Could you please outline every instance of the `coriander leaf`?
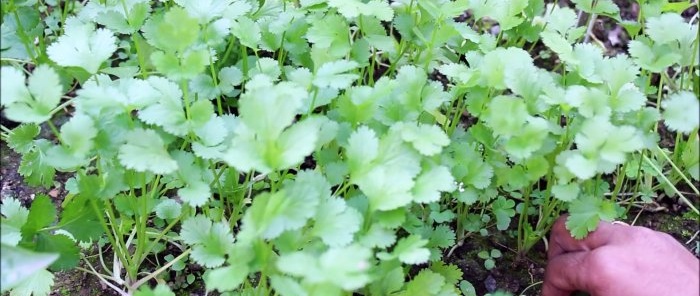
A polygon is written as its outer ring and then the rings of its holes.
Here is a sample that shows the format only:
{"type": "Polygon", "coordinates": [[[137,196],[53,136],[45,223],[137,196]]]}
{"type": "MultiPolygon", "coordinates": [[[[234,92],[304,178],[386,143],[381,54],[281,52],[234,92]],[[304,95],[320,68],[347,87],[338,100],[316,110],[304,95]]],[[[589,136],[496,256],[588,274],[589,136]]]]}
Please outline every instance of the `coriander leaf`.
{"type": "Polygon", "coordinates": [[[597,198],[589,195],[585,195],[569,203],[569,216],[566,222],[566,226],[570,231],[573,237],[577,239],[582,239],[590,232],[596,229],[600,220],[608,221],[609,222],[616,218],[617,214],[614,203],[610,201],[597,198]]]}
{"type": "Polygon", "coordinates": [[[390,246],[396,242],[396,235],[394,232],[383,227],[378,224],[373,224],[364,236],[359,240],[362,245],[369,248],[375,248],[373,247],[381,248],[385,248],[390,246]]]}
{"type": "Polygon", "coordinates": [[[378,156],[379,142],[374,131],[366,126],[361,126],[351,134],[348,140],[348,145],[345,150],[345,153],[347,157],[348,165],[351,174],[357,174],[366,169],[369,164],[378,156]]]}
{"type": "Polygon", "coordinates": [[[204,24],[208,23],[212,20],[223,16],[224,12],[230,7],[233,2],[239,2],[232,0],[175,0],[175,3],[185,8],[184,10],[194,17],[199,19],[200,23],[204,24]]]}
{"type": "Polygon", "coordinates": [[[241,44],[249,48],[256,49],[261,38],[261,30],[259,25],[254,21],[247,17],[243,16],[236,19],[232,24],[231,29],[231,33],[238,38],[241,44]]]}
{"type": "MultiPolygon", "coordinates": [[[[83,242],[88,242],[92,240],[98,240],[105,230],[100,226],[100,222],[91,203],[90,199],[95,197],[87,194],[78,194],[71,199],[67,203],[63,205],[63,210],[61,214],[61,218],[58,223],[57,226],[71,233],[76,240],[83,242]]],[[[98,201],[98,210],[102,203],[98,201]]]]}
{"type": "Polygon", "coordinates": [[[340,16],[336,14],[329,14],[324,17],[314,22],[305,35],[306,39],[316,47],[328,50],[328,53],[334,56],[341,57],[350,52],[350,40],[349,35],[350,29],[346,21],[340,16]]]}
{"type": "Polygon", "coordinates": [[[422,172],[416,179],[412,192],[414,196],[414,201],[421,203],[428,203],[435,202],[440,200],[440,192],[450,192],[455,190],[455,182],[448,168],[444,166],[436,166],[422,172]]]}
{"type": "Polygon", "coordinates": [[[315,222],[312,231],[316,236],[320,237],[323,242],[330,247],[341,247],[347,245],[353,241],[353,236],[360,228],[362,220],[362,215],[352,207],[348,207],[343,199],[331,198],[321,202],[316,213],[315,222]]]}
{"type": "Polygon", "coordinates": [[[553,186],[551,190],[553,195],[558,199],[566,202],[570,202],[574,200],[578,197],[580,192],[580,187],[579,189],[580,184],[574,183],[570,183],[568,184],[557,184],[553,186]]]}
{"type": "Polygon", "coordinates": [[[71,153],[77,157],[81,158],[86,156],[94,146],[93,140],[97,135],[98,131],[95,127],[94,121],[89,116],[82,113],[75,113],[68,122],[61,126],[61,136],[62,144],[66,146],[71,153]]]}
{"type": "Polygon", "coordinates": [[[515,207],[515,202],[511,199],[505,199],[503,196],[499,196],[491,205],[492,211],[496,218],[497,230],[506,230],[510,224],[512,218],[515,214],[514,205],[515,207]]]}
{"type": "Polygon", "coordinates": [[[34,144],[33,141],[39,134],[41,129],[38,124],[22,124],[12,130],[7,139],[7,145],[17,153],[22,154],[26,154],[32,149],[34,144]]]}
{"type": "Polygon", "coordinates": [[[283,232],[289,230],[295,230],[299,229],[305,225],[307,221],[317,213],[317,208],[321,199],[329,198],[330,194],[330,186],[325,179],[320,173],[313,171],[303,171],[298,174],[295,181],[285,184],[283,189],[274,193],[264,193],[256,196],[250,208],[246,212],[243,218],[243,224],[244,228],[249,228],[255,231],[255,233],[267,239],[272,239],[279,236],[283,232]]]}
{"type": "Polygon", "coordinates": [[[427,247],[434,248],[448,248],[454,245],[455,243],[456,236],[453,230],[449,226],[442,224],[437,226],[430,232],[429,241],[427,247]]]}
{"type": "Polygon", "coordinates": [[[700,121],[700,117],[696,111],[700,108],[700,104],[697,97],[691,91],[680,91],[669,96],[661,102],[661,106],[664,110],[662,113],[665,125],[671,130],[687,134],[698,128],[700,121]]]}
{"type": "Polygon", "coordinates": [[[126,167],[139,172],[143,172],[148,171],[157,174],[168,174],[174,172],[178,167],[177,162],[171,158],[167,151],[164,143],[160,136],[153,130],[138,128],[129,132],[126,136],[126,143],[120,147],[118,156],[120,163],[126,167]]]}
{"type": "Polygon", "coordinates": [[[151,289],[148,285],[144,285],[140,287],[138,291],[137,291],[132,295],[137,296],[175,296],[175,293],[172,292],[167,284],[161,283],[157,285],[155,289],[151,289]]]}
{"type": "Polygon", "coordinates": [[[339,287],[347,291],[358,289],[370,282],[371,279],[368,273],[370,265],[369,261],[371,256],[371,250],[357,245],[348,245],[350,246],[339,248],[332,248],[326,251],[319,256],[315,256],[303,251],[280,256],[277,262],[277,267],[283,272],[291,275],[303,277],[310,283],[329,283],[339,287]]]}
{"type": "Polygon", "coordinates": [[[610,15],[615,15],[619,14],[619,7],[611,0],[600,0],[596,1],[592,0],[573,0],[573,3],[576,4],[576,7],[586,12],[590,13],[610,15]]]}
{"type": "Polygon", "coordinates": [[[56,261],[50,265],[49,269],[54,271],[71,269],[77,266],[80,259],[79,250],[72,239],[69,236],[60,234],[52,235],[42,232],[37,235],[36,242],[36,251],[50,253],[59,253],[60,255],[56,261]]]}
{"type": "Polygon", "coordinates": [[[411,281],[407,283],[406,288],[406,295],[438,295],[442,287],[445,283],[445,279],[443,276],[428,269],[423,269],[411,281]]]}
{"type": "Polygon", "coordinates": [[[3,292],[14,289],[12,294],[20,292],[17,290],[25,290],[29,289],[29,296],[32,292],[36,295],[48,295],[53,277],[49,272],[48,282],[33,278],[37,275],[45,276],[47,273],[45,269],[47,267],[58,258],[58,254],[37,253],[21,248],[2,244],[0,246],[3,256],[1,260],[4,271],[0,277],[0,282],[3,292]],[[33,285],[28,287],[28,283],[33,285]],[[44,294],[43,290],[48,290],[44,294]]]}
{"type": "Polygon", "coordinates": [[[194,261],[206,267],[210,268],[217,267],[224,263],[226,255],[234,242],[234,238],[227,224],[223,222],[213,222],[205,216],[198,215],[184,221],[181,228],[180,236],[184,242],[194,246],[191,256],[194,261]]]}
{"type": "Polygon", "coordinates": [[[329,6],[337,9],[339,13],[348,19],[354,19],[361,15],[366,16],[374,16],[378,19],[384,21],[391,21],[393,17],[393,11],[389,4],[383,0],[372,0],[364,2],[359,0],[331,0],[327,2],[329,6]]]}
{"type": "Polygon", "coordinates": [[[181,212],[181,205],[176,201],[172,199],[163,199],[155,208],[155,212],[157,217],[163,219],[174,219],[180,216],[181,212]]]}
{"type": "Polygon", "coordinates": [[[429,241],[424,239],[417,235],[411,235],[400,239],[390,254],[386,253],[378,253],[377,256],[383,260],[389,260],[397,258],[402,262],[408,264],[419,264],[427,262],[431,252],[425,247],[429,241]]]}
{"type": "Polygon", "coordinates": [[[682,56],[673,50],[669,44],[654,44],[653,41],[643,36],[641,36],[636,39],[629,42],[628,47],[629,54],[630,54],[638,65],[644,69],[657,73],[664,71],[665,69],[674,64],[679,62],[682,58],[682,56]]]}
{"type": "Polygon", "coordinates": [[[21,202],[19,200],[9,197],[2,199],[2,203],[0,206],[0,213],[3,217],[2,222],[3,225],[9,225],[17,228],[21,228],[27,221],[29,213],[29,210],[22,206],[21,202]]]}
{"type": "Polygon", "coordinates": [[[97,73],[102,63],[108,60],[117,49],[116,43],[117,39],[108,29],[96,29],[93,23],[84,23],[75,17],[70,17],[65,21],[64,34],[60,37],[45,50],[51,60],[62,66],[73,66],[82,68],[92,74],[97,73]]]}
{"type": "Polygon", "coordinates": [[[228,266],[211,269],[204,274],[204,279],[207,289],[222,291],[230,291],[235,289],[242,284],[249,272],[248,266],[244,264],[240,264],[236,266],[228,266]]]}
{"type": "Polygon", "coordinates": [[[270,275],[270,283],[273,289],[282,296],[307,296],[308,294],[304,288],[295,280],[289,277],[277,275],[270,275]]]}
{"type": "Polygon", "coordinates": [[[403,140],[412,144],[415,149],[423,155],[430,156],[440,153],[443,147],[447,146],[450,141],[446,134],[440,127],[436,125],[420,124],[416,125],[409,123],[399,123],[392,128],[399,128],[401,136],[403,140]]]}
{"type": "Polygon", "coordinates": [[[44,269],[42,269],[32,274],[30,277],[23,281],[9,293],[10,296],[21,295],[48,295],[51,293],[54,282],[54,274],[44,269]]]}
{"type": "Polygon", "coordinates": [[[210,59],[210,52],[205,49],[200,49],[198,50],[189,50],[178,56],[174,53],[170,52],[156,51],[151,54],[150,58],[157,71],[165,75],[169,78],[178,81],[186,79],[191,79],[195,77],[204,70],[205,66],[209,65],[210,59]]]}
{"type": "Polygon", "coordinates": [[[344,73],[353,70],[358,67],[357,62],[345,60],[336,60],[338,61],[329,62],[322,65],[317,71],[313,80],[313,84],[318,87],[329,87],[337,89],[344,89],[350,86],[353,82],[359,78],[359,75],[352,73],[344,73]]]}
{"type": "Polygon", "coordinates": [[[149,42],[157,48],[169,53],[178,52],[182,53],[185,49],[189,47],[196,41],[199,34],[199,27],[197,19],[190,17],[186,10],[178,6],[174,6],[162,14],[155,15],[148,20],[144,27],[144,35],[149,42]]]}
{"type": "Polygon", "coordinates": [[[190,181],[186,186],[176,191],[183,201],[193,207],[200,207],[206,204],[211,197],[211,190],[208,184],[204,182],[200,181],[190,181]]]}
{"type": "Polygon", "coordinates": [[[48,226],[53,223],[56,217],[56,209],[48,196],[43,194],[38,194],[32,202],[27,218],[26,223],[21,227],[22,235],[25,239],[31,239],[40,229],[48,226]]]}
{"type": "Polygon", "coordinates": [[[645,23],[646,27],[644,33],[654,41],[654,43],[665,44],[678,40],[679,36],[683,36],[676,34],[669,34],[669,32],[682,32],[687,30],[690,28],[690,24],[686,23],[682,16],[680,14],[672,13],[664,13],[659,16],[653,17],[649,17],[645,23]]]}
{"type": "Polygon", "coordinates": [[[56,171],[49,163],[49,160],[46,153],[51,145],[49,141],[41,139],[35,142],[36,147],[31,151],[22,155],[22,159],[19,166],[18,171],[24,178],[25,182],[33,186],[43,186],[47,188],[53,184],[53,179],[55,175],[56,171]]]}
{"type": "Polygon", "coordinates": [[[1,103],[5,108],[5,116],[9,119],[17,122],[36,123],[41,123],[50,119],[52,110],[57,106],[61,99],[63,92],[59,77],[53,69],[46,65],[40,65],[34,69],[34,71],[25,84],[25,77],[23,73],[17,69],[9,66],[3,66],[1,71],[0,88],[1,103]]]}
{"type": "Polygon", "coordinates": [[[487,124],[492,128],[495,134],[510,137],[518,134],[527,121],[529,116],[525,102],[521,99],[509,96],[498,96],[493,98],[486,111],[484,119],[487,124]]]}

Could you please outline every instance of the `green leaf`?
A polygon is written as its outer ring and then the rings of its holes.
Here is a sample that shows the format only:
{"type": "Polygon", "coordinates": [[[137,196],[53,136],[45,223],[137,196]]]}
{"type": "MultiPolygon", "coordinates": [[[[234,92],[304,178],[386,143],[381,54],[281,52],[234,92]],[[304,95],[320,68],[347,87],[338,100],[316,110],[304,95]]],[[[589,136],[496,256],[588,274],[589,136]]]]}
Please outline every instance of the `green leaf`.
{"type": "Polygon", "coordinates": [[[392,251],[390,255],[386,253],[378,253],[377,255],[380,259],[389,260],[397,258],[402,262],[408,264],[421,264],[427,262],[431,252],[425,247],[429,241],[424,239],[417,235],[412,235],[400,239],[392,251]]]}
{"type": "Polygon", "coordinates": [[[55,175],[56,171],[53,167],[49,165],[49,161],[47,156],[45,153],[51,145],[48,141],[42,139],[35,142],[36,148],[29,152],[23,155],[18,171],[24,178],[25,182],[33,186],[43,186],[47,188],[53,184],[53,179],[55,175]]]}
{"type": "Polygon", "coordinates": [[[181,212],[181,205],[176,201],[172,199],[163,199],[155,208],[155,212],[157,216],[162,219],[174,219],[180,216],[181,212]]]}
{"type": "MultiPolygon", "coordinates": [[[[61,218],[58,223],[57,226],[69,232],[77,240],[83,242],[88,242],[92,240],[98,240],[104,231],[92,205],[91,204],[90,198],[95,198],[95,196],[81,193],[73,197],[68,203],[63,205],[63,210],[61,214],[61,218]]],[[[97,209],[101,208],[101,202],[95,201],[99,205],[97,209]]]]}
{"type": "Polygon", "coordinates": [[[46,65],[41,65],[35,68],[25,85],[25,77],[23,73],[17,69],[9,66],[3,66],[0,74],[2,78],[0,81],[0,95],[2,99],[1,105],[5,107],[5,116],[9,119],[17,122],[34,123],[41,123],[50,119],[52,110],[57,106],[60,101],[63,94],[63,89],[60,82],[59,77],[53,69],[46,65]]]}
{"type": "Polygon", "coordinates": [[[174,172],[178,167],[177,162],[171,158],[167,151],[163,141],[155,131],[138,128],[129,132],[126,136],[126,143],[120,147],[118,156],[120,163],[126,167],[139,172],[144,172],[148,171],[157,174],[168,174],[174,172]]]}
{"type": "Polygon", "coordinates": [[[655,44],[649,39],[645,37],[638,37],[637,39],[629,42],[628,46],[630,55],[632,56],[637,64],[644,69],[657,73],[664,71],[665,69],[681,60],[682,56],[677,53],[667,44],[655,44]]]}
{"type": "Polygon", "coordinates": [[[183,136],[187,134],[189,128],[186,116],[183,108],[182,97],[182,93],[178,86],[170,80],[160,77],[151,77],[148,81],[153,88],[154,92],[159,98],[157,102],[139,111],[138,115],[140,119],[149,124],[153,124],[161,127],[167,132],[179,136],[183,136]]]}
{"type": "Polygon", "coordinates": [[[654,43],[661,44],[666,44],[678,40],[681,35],[673,34],[669,34],[669,32],[677,32],[679,33],[687,30],[690,28],[690,24],[686,23],[682,16],[680,14],[672,13],[664,13],[657,17],[649,17],[646,22],[646,28],[644,33],[654,41],[654,43]]]}
{"type": "Polygon", "coordinates": [[[378,224],[373,224],[367,233],[359,240],[362,245],[369,248],[373,248],[376,247],[381,248],[385,248],[390,246],[396,242],[396,236],[394,232],[383,227],[378,224]]]}
{"type": "Polygon", "coordinates": [[[435,125],[420,124],[416,125],[407,123],[400,123],[391,127],[399,129],[403,140],[412,144],[415,149],[423,155],[430,156],[440,153],[443,147],[447,146],[451,142],[445,133],[439,126],[435,125]]]}
{"type": "Polygon", "coordinates": [[[153,16],[146,24],[144,28],[144,35],[151,44],[167,53],[178,52],[182,52],[196,41],[199,34],[199,27],[197,19],[190,17],[185,9],[176,6],[171,8],[163,14],[153,16]]]}
{"type": "Polygon", "coordinates": [[[569,215],[566,222],[566,226],[570,231],[573,237],[577,239],[582,239],[590,232],[596,229],[600,220],[608,221],[609,222],[613,220],[617,217],[617,212],[613,203],[609,200],[600,199],[592,196],[585,195],[569,203],[569,215]]]}
{"type": "Polygon", "coordinates": [[[206,204],[206,202],[210,199],[211,195],[211,189],[207,183],[200,181],[189,181],[187,185],[177,191],[178,194],[184,202],[188,204],[193,207],[200,207],[206,204]]]}
{"type": "Polygon", "coordinates": [[[204,49],[197,50],[191,50],[184,52],[181,56],[171,52],[167,52],[157,51],[151,54],[150,59],[157,71],[165,75],[172,80],[179,81],[194,78],[205,69],[205,66],[209,65],[210,57],[209,51],[204,49]]]}
{"type": "Polygon", "coordinates": [[[619,7],[611,0],[600,0],[596,1],[590,0],[574,0],[573,3],[576,4],[576,7],[586,12],[591,13],[609,15],[613,16],[619,14],[619,7]]]}
{"type": "Polygon", "coordinates": [[[580,192],[580,187],[579,189],[580,184],[574,183],[570,183],[568,184],[559,184],[552,186],[551,190],[553,195],[558,199],[566,202],[570,202],[574,200],[578,197],[580,192]]]}
{"type": "Polygon", "coordinates": [[[414,201],[421,203],[428,203],[440,201],[440,192],[450,192],[455,190],[455,182],[448,168],[444,166],[437,166],[423,172],[416,178],[414,187],[413,187],[412,192],[414,196],[414,201]]]}
{"type": "Polygon", "coordinates": [[[324,17],[314,22],[312,26],[308,30],[306,34],[306,39],[316,47],[327,50],[330,55],[331,55],[339,58],[350,52],[350,40],[349,35],[350,29],[346,21],[340,16],[336,14],[329,14],[324,17]]]}
{"type": "Polygon", "coordinates": [[[287,274],[302,277],[311,284],[330,283],[347,291],[358,289],[370,282],[370,277],[368,273],[370,267],[369,262],[371,255],[370,249],[364,248],[357,245],[351,245],[341,248],[332,248],[317,256],[311,254],[305,251],[296,252],[282,255],[277,261],[277,268],[281,271],[287,274]]]}
{"type": "Polygon", "coordinates": [[[22,227],[22,235],[25,239],[29,239],[33,238],[34,234],[42,228],[47,227],[55,221],[56,217],[56,209],[51,200],[47,195],[42,194],[38,194],[33,201],[28,214],[26,222],[22,227]]]}
{"type": "Polygon", "coordinates": [[[270,283],[273,289],[277,292],[282,296],[305,296],[309,294],[306,291],[298,282],[293,279],[289,277],[276,275],[272,275],[270,278],[270,283]]]}
{"type": "Polygon", "coordinates": [[[73,155],[79,158],[84,158],[93,147],[93,140],[97,135],[98,131],[95,127],[94,121],[89,116],[82,113],[74,113],[68,122],[61,126],[61,138],[62,142],[73,155]]]}
{"type": "Polygon", "coordinates": [[[29,277],[23,281],[16,287],[11,291],[9,295],[13,296],[18,295],[48,295],[51,293],[54,282],[54,275],[50,272],[44,269],[34,272],[30,277],[29,277]]]}
{"type": "Polygon", "coordinates": [[[330,198],[330,186],[322,175],[315,171],[302,171],[297,176],[296,181],[286,184],[282,190],[272,193],[266,192],[255,197],[252,206],[247,210],[243,219],[243,223],[244,227],[253,229],[255,233],[267,239],[272,239],[279,236],[283,232],[289,230],[296,230],[302,228],[310,218],[316,215],[320,200],[330,198]]]}
{"type": "Polygon", "coordinates": [[[233,266],[229,266],[212,269],[206,272],[203,277],[207,289],[212,290],[217,290],[221,292],[226,291],[232,291],[240,286],[246,278],[249,272],[248,266],[243,264],[233,266]]]}
{"type": "Polygon", "coordinates": [[[687,134],[697,129],[700,124],[700,115],[696,112],[700,107],[699,101],[695,94],[689,91],[680,91],[669,96],[661,102],[661,106],[664,110],[662,114],[664,120],[664,124],[671,130],[687,134]]]}
{"type": "Polygon", "coordinates": [[[407,283],[406,288],[406,295],[438,295],[442,287],[445,283],[445,279],[443,276],[428,269],[422,269],[419,274],[414,277],[411,281],[407,283]]]}
{"type": "Polygon", "coordinates": [[[79,67],[85,70],[91,74],[97,73],[103,63],[108,60],[117,49],[117,39],[112,32],[106,29],[96,29],[93,23],[84,23],[76,17],[70,17],[65,21],[64,30],[64,35],[60,36],[57,41],[48,46],[46,52],[51,60],[60,66],[73,67],[79,67]]]}
{"type": "Polygon", "coordinates": [[[38,234],[36,241],[36,251],[40,252],[55,253],[61,254],[55,262],[51,264],[49,268],[55,271],[62,270],[66,270],[76,267],[80,259],[79,249],[71,238],[65,235],[59,234],[53,235],[47,234],[42,232],[38,234]]]}
{"type": "Polygon", "coordinates": [[[435,227],[430,233],[428,247],[433,248],[437,247],[438,248],[448,248],[454,246],[456,236],[453,230],[447,225],[442,224],[435,227]]]}
{"type": "Polygon", "coordinates": [[[362,215],[355,209],[346,205],[345,200],[341,199],[332,198],[321,202],[318,208],[312,233],[321,238],[324,243],[330,247],[341,247],[347,245],[353,241],[353,236],[360,228],[362,220],[362,215]]]}
{"type": "Polygon", "coordinates": [[[229,251],[234,242],[234,239],[227,224],[223,222],[213,222],[208,218],[202,215],[198,215],[184,221],[181,228],[180,237],[186,243],[193,246],[193,250],[190,256],[196,262],[206,267],[210,268],[217,267],[223,264],[225,260],[225,256],[229,251]]]}
{"type": "Polygon", "coordinates": [[[177,0],[174,2],[185,8],[184,10],[189,14],[199,19],[201,23],[205,24],[210,22],[212,20],[224,16],[232,6],[232,2],[237,2],[239,1],[227,0],[177,0]]]}
{"type": "Polygon", "coordinates": [[[139,290],[134,293],[134,296],[175,296],[175,293],[172,292],[167,284],[158,284],[155,289],[152,289],[147,285],[142,286],[139,290]]]}
{"type": "Polygon", "coordinates": [[[359,17],[360,15],[367,16],[373,16],[382,21],[391,21],[393,17],[394,13],[388,2],[381,0],[372,0],[368,1],[352,0],[331,0],[327,2],[329,6],[337,9],[339,13],[348,19],[353,19],[359,17]]]}
{"type": "MultiPolygon", "coordinates": [[[[58,254],[41,253],[37,253],[17,247],[7,245],[3,243],[0,248],[3,255],[0,260],[3,271],[0,277],[0,287],[2,287],[2,293],[28,282],[32,282],[33,275],[38,274],[45,275],[42,271],[58,258],[58,254]]],[[[51,285],[53,276],[49,274],[49,281],[48,285],[40,285],[38,283],[33,287],[35,295],[46,294],[41,292],[49,289],[51,285]]]]}
{"type": "Polygon", "coordinates": [[[131,34],[140,29],[144,22],[151,12],[151,5],[144,0],[139,0],[116,4],[115,2],[101,4],[97,2],[89,2],[82,11],[86,14],[94,15],[94,21],[117,33],[124,34],[131,34]]]}
{"type": "Polygon", "coordinates": [[[261,38],[261,31],[259,25],[248,17],[242,16],[232,23],[231,29],[231,33],[239,39],[242,45],[253,49],[257,48],[261,38]]]}
{"type": "Polygon", "coordinates": [[[1,242],[6,245],[15,246],[22,240],[22,236],[21,229],[27,221],[29,210],[23,207],[19,201],[11,197],[7,197],[2,200],[2,204],[0,206],[0,212],[3,217],[0,224],[0,231],[1,242]]]}
{"type": "Polygon", "coordinates": [[[486,112],[485,121],[493,130],[494,134],[510,137],[516,135],[521,132],[521,129],[525,124],[529,116],[524,101],[515,97],[505,96],[498,96],[493,98],[486,112]]]}
{"type": "Polygon", "coordinates": [[[515,210],[513,209],[515,205],[515,201],[511,199],[506,199],[500,195],[491,205],[493,213],[496,219],[496,225],[498,230],[506,230],[510,224],[511,220],[511,217],[515,216],[515,210]]]}
{"type": "Polygon", "coordinates": [[[33,124],[23,124],[12,130],[7,139],[7,145],[17,153],[22,154],[26,154],[32,149],[34,145],[33,141],[39,134],[41,129],[40,129],[39,125],[33,124]]]}
{"type": "Polygon", "coordinates": [[[353,61],[341,60],[325,63],[317,71],[313,80],[313,84],[318,87],[328,87],[336,89],[344,89],[350,86],[353,82],[359,78],[359,75],[352,73],[346,73],[358,67],[357,63],[353,61]]]}

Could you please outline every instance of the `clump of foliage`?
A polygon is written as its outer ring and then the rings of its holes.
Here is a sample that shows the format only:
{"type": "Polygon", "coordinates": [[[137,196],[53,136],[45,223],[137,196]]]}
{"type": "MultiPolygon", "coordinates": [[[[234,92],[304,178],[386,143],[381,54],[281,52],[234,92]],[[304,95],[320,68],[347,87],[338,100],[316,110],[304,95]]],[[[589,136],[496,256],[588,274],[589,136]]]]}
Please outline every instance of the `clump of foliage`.
{"type": "MultiPolygon", "coordinates": [[[[610,0],[577,0],[572,7],[536,0],[400,0],[296,0],[174,0],[3,1],[1,94],[5,117],[22,124],[13,129],[3,127],[3,140],[22,157],[19,172],[31,186],[52,187],[57,173],[68,173],[68,195],[58,211],[47,196],[38,196],[28,209],[12,198],[2,200],[3,267],[22,273],[3,273],[2,288],[14,295],[47,295],[52,283],[51,271],[74,268],[82,259],[87,271],[122,295],[174,295],[166,284],[146,285],[169,270],[180,271],[186,259],[204,268],[202,279],[207,290],[231,295],[275,292],[281,295],[349,295],[355,292],[374,295],[453,295],[474,293],[458,267],[442,262],[443,255],[472,235],[489,235],[495,231],[507,231],[516,239],[520,256],[541,240],[560,212],[568,211],[567,227],[575,238],[582,238],[601,221],[622,217],[633,202],[650,200],[660,190],[677,197],[698,211],[675,185],[685,184],[698,194],[692,180],[698,181],[698,26],[679,16],[690,5],[640,0],[642,14],[635,20],[621,20],[618,7],[610,0]],[[631,39],[628,54],[611,55],[598,43],[590,41],[590,28],[598,17],[621,22],[631,39]],[[673,151],[658,145],[661,124],[676,135],[673,151]],[[82,256],[78,246],[99,248],[100,266],[82,256]],[[33,260],[31,266],[17,264],[19,256],[33,260]],[[105,244],[114,256],[103,261],[105,244]]],[[[479,254],[491,268],[500,252],[479,254]]]]}

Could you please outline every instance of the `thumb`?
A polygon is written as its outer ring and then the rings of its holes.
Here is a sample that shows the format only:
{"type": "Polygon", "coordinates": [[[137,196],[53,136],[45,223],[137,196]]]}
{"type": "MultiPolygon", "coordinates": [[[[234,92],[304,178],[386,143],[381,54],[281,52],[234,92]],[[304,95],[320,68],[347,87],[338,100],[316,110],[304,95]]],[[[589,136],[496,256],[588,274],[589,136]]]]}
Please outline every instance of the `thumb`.
{"type": "Polygon", "coordinates": [[[589,252],[585,251],[565,253],[549,259],[546,269],[542,292],[542,296],[568,296],[575,291],[584,291],[591,292],[590,287],[595,286],[592,282],[593,278],[588,271],[586,256],[589,256],[589,252]]]}

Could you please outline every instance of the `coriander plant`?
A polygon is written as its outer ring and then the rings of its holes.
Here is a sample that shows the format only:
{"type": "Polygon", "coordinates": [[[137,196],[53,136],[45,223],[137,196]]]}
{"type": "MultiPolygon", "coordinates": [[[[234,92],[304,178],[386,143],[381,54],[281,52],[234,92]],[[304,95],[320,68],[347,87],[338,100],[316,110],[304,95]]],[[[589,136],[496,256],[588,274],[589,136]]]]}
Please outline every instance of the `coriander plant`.
{"type": "MultiPolygon", "coordinates": [[[[169,270],[181,271],[186,260],[205,269],[200,279],[207,290],[229,295],[457,295],[474,289],[457,266],[442,261],[472,236],[502,232],[514,236],[519,257],[543,239],[557,216],[568,211],[567,227],[575,238],[583,238],[601,222],[624,216],[632,203],[650,201],[659,190],[684,202],[695,213],[699,212],[680,185],[698,194],[699,163],[698,154],[698,15],[689,21],[665,0],[639,2],[642,12],[636,20],[624,20],[612,0],[577,0],[571,5],[534,0],[327,0],[172,0],[168,1],[116,0],[62,1],[2,0],[1,97],[4,117],[21,125],[2,129],[2,140],[22,158],[19,171],[27,184],[51,189],[57,176],[66,176],[67,197],[57,202],[39,194],[27,208],[15,199],[2,197],[3,267],[2,289],[14,295],[48,295],[54,271],[79,268],[121,295],[175,295],[161,280],[169,270]],[[591,28],[598,17],[621,23],[632,40],[626,53],[610,53],[592,36],[591,28]],[[659,130],[676,137],[674,147],[661,146],[659,130]]],[[[478,254],[492,269],[501,252],[478,254]]]]}

